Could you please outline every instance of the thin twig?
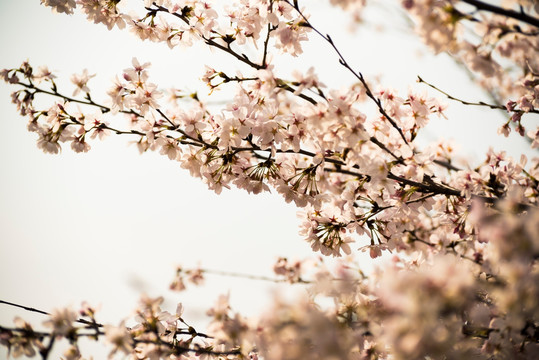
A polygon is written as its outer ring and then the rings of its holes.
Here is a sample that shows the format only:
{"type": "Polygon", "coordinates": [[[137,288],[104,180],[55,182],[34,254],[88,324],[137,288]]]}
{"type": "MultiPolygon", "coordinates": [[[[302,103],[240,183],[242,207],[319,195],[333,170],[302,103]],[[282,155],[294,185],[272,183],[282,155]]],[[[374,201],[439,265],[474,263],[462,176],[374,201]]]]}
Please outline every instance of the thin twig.
{"type": "MultiPolygon", "coordinates": [[[[201,272],[210,274],[215,275],[223,276],[240,278],[252,280],[257,280],[270,282],[277,283],[287,282],[288,280],[283,278],[283,279],[274,278],[265,276],[248,274],[217,270],[205,269],[200,269],[201,272]]],[[[307,284],[311,284],[313,282],[309,280],[304,280],[300,278],[295,283],[307,284]]]]}
{"type": "MultiPolygon", "coordinates": [[[[51,314],[45,311],[30,307],[10,302],[4,300],[0,300],[0,304],[3,304],[23,309],[27,311],[34,312],[45,315],[50,316],[51,314]]],[[[87,325],[91,325],[93,327],[103,327],[103,325],[101,324],[90,321],[83,319],[77,319],[76,322],[87,325]]]]}
{"type": "Polygon", "coordinates": [[[21,308],[27,311],[34,312],[45,315],[50,315],[50,313],[34,308],[18,304],[2,300],[0,300],[0,304],[4,304],[15,307],[21,308]]]}
{"type": "MultiPolygon", "coordinates": [[[[481,101],[477,102],[471,102],[460,99],[453,96],[444,91],[432,84],[426,81],[418,75],[417,77],[419,83],[423,83],[435,90],[441,93],[451,100],[459,102],[465,105],[478,106],[489,107],[487,108],[502,110],[507,111],[506,107],[501,105],[491,104],[486,103],[481,101]]],[[[539,115],[539,110],[532,109],[527,112],[532,113],[538,113],[539,115]]],[[[519,111],[525,112],[522,110],[516,110],[519,111]]]]}

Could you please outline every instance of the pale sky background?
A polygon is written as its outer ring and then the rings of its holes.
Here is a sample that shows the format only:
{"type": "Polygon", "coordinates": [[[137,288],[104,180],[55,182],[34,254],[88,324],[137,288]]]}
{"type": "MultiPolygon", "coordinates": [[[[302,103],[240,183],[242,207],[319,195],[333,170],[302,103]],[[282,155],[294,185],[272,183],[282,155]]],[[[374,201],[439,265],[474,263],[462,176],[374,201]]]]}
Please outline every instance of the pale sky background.
{"type": "MultiPolygon", "coordinates": [[[[208,190],[200,180],[192,178],[179,165],[156,153],[139,154],[134,146],[127,146],[130,138],[113,136],[102,142],[91,142],[92,150],[86,154],[75,154],[66,146],[60,155],[44,155],[36,146],[36,136],[26,131],[26,120],[18,115],[8,95],[16,88],[2,83],[0,93],[0,299],[49,311],[56,307],[71,305],[77,308],[83,300],[100,307],[98,321],[116,324],[134,309],[142,291],[152,296],[165,295],[164,309],[173,312],[179,300],[187,307],[185,319],[200,327],[206,322],[204,312],[220,294],[230,292],[232,306],[248,315],[257,314],[270,304],[275,285],[253,281],[210,276],[202,289],[192,287],[185,293],[174,293],[167,290],[177,264],[193,267],[199,262],[206,268],[270,276],[272,266],[277,257],[304,258],[311,255],[310,247],[298,234],[297,209],[274,194],[252,196],[237,190],[225,191],[219,196],[208,190]]],[[[179,88],[205,91],[199,80],[204,71],[203,64],[207,63],[218,69],[234,69],[239,66],[227,55],[206,51],[201,47],[169,50],[167,46],[141,42],[127,31],[114,31],[89,23],[81,17],[54,14],[36,0],[0,1],[0,68],[18,67],[27,58],[34,67],[46,65],[57,74],[60,92],[72,93],[69,76],[85,68],[98,75],[89,82],[92,89],[106,90],[115,75],[130,66],[132,57],[136,56],[140,62],[151,61],[151,80],[165,88],[174,85],[179,88]]],[[[346,30],[347,19],[340,12],[304,2],[322,31],[329,33],[351,63],[360,67],[367,78],[380,77],[386,85],[405,91],[418,75],[446,90],[469,100],[486,100],[447,56],[432,57],[406,29],[405,22],[392,12],[375,6],[368,14],[366,27],[353,36],[346,30]]],[[[449,121],[435,119],[426,130],[425,139],[430,141],[442,136],[455,138],[463,153],[479,159],[491,143],[516,155],[526,147],[520,139],[509,143],[495,134],[504,118],[495,113],[486,119],[482,110],[451,103],[448,113],[449,121]]],[[[315,66],[323,83],[336,87],[352,82],[351,76],[340,66],[328,45],[317,39],[314,33],[309,36],[314,40],[299,59],[275,56],[276,67],[284,77],[293,69],[315,66]]],[[[13,317],[18,314],[39,324],[44,318],[0,304],[0,325],[11,326],[13,317]]],[[[103,102],[104,92],[94,91],[93,99],[103,102]]],[[[371,267],[373,262],[362,256],[360,266],[371,267]]],[[[280,286],[279,291],[286,295],[290,287],[280,286]]],[[[6,356],[5,348],[0,348],[0,359],[6,356]]],[[[366,244],[358,241],[356,248],[366,244]]]]}

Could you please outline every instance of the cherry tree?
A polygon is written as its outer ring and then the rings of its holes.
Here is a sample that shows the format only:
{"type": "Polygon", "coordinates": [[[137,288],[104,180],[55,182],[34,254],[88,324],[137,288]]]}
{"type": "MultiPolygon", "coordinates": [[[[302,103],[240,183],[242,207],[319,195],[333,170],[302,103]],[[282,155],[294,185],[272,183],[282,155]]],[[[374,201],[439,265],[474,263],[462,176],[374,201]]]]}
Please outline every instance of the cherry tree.
{"type": "MultiPolygon", "coordinates": [[[[141,39],[184,50],[199,43],[229,57],[237,66],[233,71],[207,66],[200,79],[210,90],[208,97],[181,89],[164,89],[153,82],[151,64],[133,57],[104,94],[94,94],[90,83],[95,75],[84,70],[69,77],[74,87],[65,90],[57,85],[58,75],[44,65],[26,63],[1,71],[2,79],[13,87],[12,101],[37,139],[37,147],[46,153],[57,154],[65,147],[77,153],[88,152],[108,137],[123,136],[134,142],[140,152],[155,151],[175,162],[218,194],[234,187],[253,194],[271,191],[299,208],[300,232],[318,260],[292,262],[283,256],[274,265],[275,280],[308,288],[303,298],[293,302],[277,298],[268,311],[253,319],[230,307],[228,296],[221,296],[207,312],[212,321],[206,330],[195,329],[185,317],[182,303],[167,311],[162,309],[163,298],[142,296],[134,318],[115,324],[101,324],[96,308],[84,303],[81,309],[59,308],[49,312],[2,300],[4,304],[47,315],[42,331],[21,318],[0,327],[0,343],[8,348],[9,355],[48,358],[59,339],[68,340],[62,358],[81,359],[79,340],[88,338],[107,343],[111,356],[138,359],[442,359],[478,358],[493,359],[537,358],[539,354],[539,210],[539,157],[523,155],[514,160],[503,151],[489,150],[478,164],[456,154],[453,145],[443,140],[429,144],[420,141],[423,130],[432,119],[445,118],[447,105],[479,107],[486,118],[503,111],[506,121],[493,124],[501,137],[522,137],[534,155],[539,145],[539,6],[535,1],[509,0],[493,3],[473,0],[404,0],[398,3],[417,35],[436,54],[449,54],[490,96],[490,103],[459,97],[418,76],[416,87],[402,93],[367,75],[347,58],[336,40],[309,17],[309,2],[284,0],[196,1],[42,0],[52,11],[66,14],[81,13],[97,25],[128,30],[141,39]],[[301,68],[284,76],[276,65],[278,57],[301,57],[305,44],[316,39],[324,42],[324,55],[335,58],[335,68],[347,73],[354,83],[340,89],[328,87],[316,68],[301,68]],[[366,273],[352,255],[363,252],[372,258],[387,257],[384,267],[366,273]],[[340,258],[335,270],[323,264],[326,257],[340,258]],[[229,96],[225,103],[211,101],[220,90],[229,96]]],[[[169,287],[181,292],[190,284],[199,285],[210,271],[203,268],[178,268],[169,287]]],[[[352,23],[362,27],[362,14],[371,4],[365,0],[332,1],[352,23]]]]}

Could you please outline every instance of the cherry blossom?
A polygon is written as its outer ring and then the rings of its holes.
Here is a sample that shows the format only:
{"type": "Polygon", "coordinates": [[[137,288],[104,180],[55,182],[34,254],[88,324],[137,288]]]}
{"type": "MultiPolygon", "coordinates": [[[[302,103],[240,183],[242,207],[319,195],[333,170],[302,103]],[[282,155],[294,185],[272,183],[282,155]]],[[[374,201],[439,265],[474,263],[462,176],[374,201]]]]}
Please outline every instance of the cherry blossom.
{"type": "MultiPolygon", "coordinates": [[[[514,159],[505,151],[490,149],[481,160],[471,161],[457,153],[455,145],[442,139],[426,145],[421,136],[434,121],[452,121],[448,106],[480,107],[501,136],[523,136],[533,150],[539,146],[536,120],[539,112],[539,9],[534,1],[505,1],[494,4],[472,0],[406,0],[398,2],[420,39],[436,54],[445,54],[459,63],[491,98],[491,102],[463,99],[421,78],[405,92],[370,78],[348,60],[342,48],[310,18],[309,5],[301,1],[241,0],[224,4],[208,1],[144,1],[129,15],[123,12],[123,0],[83,0],[75,1],[40,1],[57,13],[82,12],[91,22],[132,32],[136,37],[172,47],[199,44],[229,57],[238,67],[233,70],[207,65],[199,77],[207,95],[179,88],[167,91],[153,81],[151,63],[134,58],[112,81],[102,103],[90,87],[88,70],[70,76],[77,89],[70,96],[54,82],[63,75],[29,63],[0,71],[2,79],[15,90],[10,98],[22,117],[28,117],[28,130],[36,134],[38,149],[57,155],[67,144],[77,153],[90,151],[96,138],[119,135],[130,138],[140,152],[155,151],[175,162],[218,194],[234,187],[253,193],[272,192],[298,207],[299,233],[320,261],[290,261],[283,255],[273,265],[274,278],[258,278],[307,288],[304,296],[292,301],[279,296],[259,318],[247,318],[230,306],[230,294],[220,296],[206,313],[210,320],[207,332],[199,332],[184,319],[184,305],[177,303],[175,313],[163,310],[164,298],[143,295],[133,317],[114,325],[96,323],[96,310],[85,305],[79,315],[69,308],[55,309],[44,323],[48,330],[39,333],[18,317],[14,328],[0,327],[0,341],[13,356],[42,354],[45,359],[57,339],[68,339],[64,358],[80,359],[79,337],[105,338],[113,358],[117,353],[139,359],[355,359],[536,358],[538,354],[539,160],[533,151],[514,159]],[[273,61],[277,56],[302,58],[304,45],[315,38],[327,47],[323,49],[352,81],[339,88],[330,87],[319,69],[306,67],[287,74],[273,61]],[[366,275],[354,255],[366,251],[379,267],[366,275]],[[322,262],[325,257],[340,258],[336,269],[330,269],[322,262]],[[211,104],[220,89],[228,96],[226,103],[211,104]],[[496,123],[495,112],[503,113],[505,120],[496,123]],[[40,100],[50,98],[49,106],[40,100]]],[[[201,286],[211,270],[178,267],[169,289],[183,292],[187,285],[201,286]]],[[[330,0],[357,23],[369,2],[330,0]]]]}

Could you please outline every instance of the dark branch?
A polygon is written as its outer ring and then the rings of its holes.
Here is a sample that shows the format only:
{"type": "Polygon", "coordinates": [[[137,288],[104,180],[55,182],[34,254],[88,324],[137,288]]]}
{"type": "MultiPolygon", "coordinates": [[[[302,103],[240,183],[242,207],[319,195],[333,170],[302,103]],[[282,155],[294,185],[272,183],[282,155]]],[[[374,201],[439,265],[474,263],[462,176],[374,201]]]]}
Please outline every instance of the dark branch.
{"type": "MultiPolygon", "coordinates": [[[[45,315],[50,316],[51,314],[42,310],[10,302],[2,300],[0,300],[0,304],[3,304],[23,309],[27,311],[34,312],[45,315]]],[[[77,319],[76,322],[87,325],[91,325],[93,327],[103,327],[103,325],[101,324],[86,320],[82,319],[77,319]]]]}
{"type": "Polygon", "coordinates": [[[539,28],[539,19],[528,15],[523,12],[519,12],[509,9],[507,9],[489,4],[478,0],[462,0],[463,2],[471,5],[477,8],[478,10],[491,12],[500,15],[515,19],[528,24],[539,28]]]}

